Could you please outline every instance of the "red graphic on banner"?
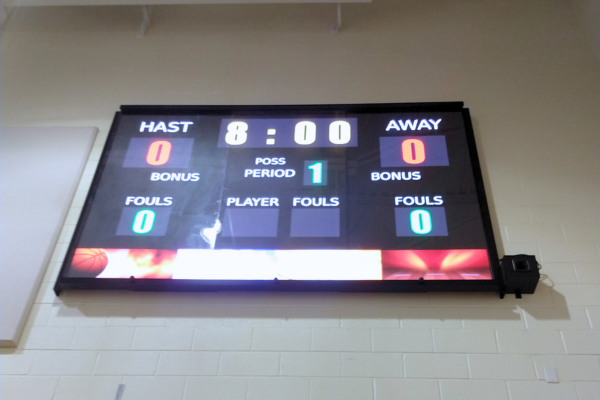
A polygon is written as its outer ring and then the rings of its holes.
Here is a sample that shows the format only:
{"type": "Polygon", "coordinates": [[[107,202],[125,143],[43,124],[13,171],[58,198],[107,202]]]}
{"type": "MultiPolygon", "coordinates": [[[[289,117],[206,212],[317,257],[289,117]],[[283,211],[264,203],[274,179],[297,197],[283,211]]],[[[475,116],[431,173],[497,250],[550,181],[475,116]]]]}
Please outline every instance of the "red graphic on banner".
{"type": "Polygon", "coordinates": [[[128,258],[132,260],[140,271],[140,275],[136,278],[157,279],[172,279],[172,272],[169,267],[174,263],[177,251],[173,250],[138,249],[130,249],[129,251],[128,258]]]}
{"type": "Polygon", "coordinates": [[[77,277],[120,278],[128,278],[132,277],[140,279],[171,279],[173,273],[172,269],[177,254],[177,250],[135,249],[96,249],[78,248],[75,251],[71,266],[71,271],[70,276],[77,277]]]}
{"type": "Polygon", "coordinates": [[[383,280],[417,280],[421,278],[425,280],[488,280],[492,279],[487,251],[483,249],[469,249],[467,250],[386,250],[382,251],[383,280]]]}

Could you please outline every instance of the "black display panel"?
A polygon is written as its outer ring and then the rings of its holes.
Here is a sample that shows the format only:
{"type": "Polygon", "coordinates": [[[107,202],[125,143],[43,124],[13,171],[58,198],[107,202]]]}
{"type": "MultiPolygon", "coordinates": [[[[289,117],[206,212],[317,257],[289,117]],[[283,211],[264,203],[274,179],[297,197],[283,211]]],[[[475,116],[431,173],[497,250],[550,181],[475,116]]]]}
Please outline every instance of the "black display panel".
{"type": "Polygon", "coordinates": [[[498,261],[468,109],[457,103],[279,106],[125,106],[116,114],[100,163],[55,288],[56,292],[66,289],[195,290],[320,290],[343,291],[500,291],[498,261]]]}

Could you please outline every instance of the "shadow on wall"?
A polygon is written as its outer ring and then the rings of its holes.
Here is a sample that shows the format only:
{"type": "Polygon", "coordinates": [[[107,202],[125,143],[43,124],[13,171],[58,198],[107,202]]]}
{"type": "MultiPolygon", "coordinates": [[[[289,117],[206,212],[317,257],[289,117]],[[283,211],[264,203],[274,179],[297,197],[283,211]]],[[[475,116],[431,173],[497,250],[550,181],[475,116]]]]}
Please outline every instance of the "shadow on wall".
{"type": "MultiPolygon", "coordinates": [[[[518,299],[509,294],[502,300],[494,293],[309,293],[268,293],[238,292],[196,293],[112,292],[87,292],[75,291],[65,292],[57,301],[63,303],[53,318],[85,317],[90,318],[109,318],[108,325],[119,325],[119,319],[158,318],[183,320],[198,319],[198,326],[208,319],[223,320],[250,319],[271,319],[284,321],[305,319],[330,321],[331,326],[344,326],[344,320],[363,320],[365,328],[371,319],[395,321],[427,319],[432,320],[523,320],[521,309],[536,319],[570,320],[570,316],[564,296],[545,283],[540,282],[534,294],[518,299]],[[552,307],[552,314],[546,311],[552,307]]],[[[189,320],[189,326],[196,325],[189,320]]]]}
{"type": "MultiPolygon", "coordinates": [[[[564,297],[550,286],[541,282],[533,295],[524,295],[522,300],[508,294],[503,300],[493,293],[399,293],[393,294],[351,293],[260,293],[238,292],[196,293],[122,292],[115,291],[87,292],[68,291],[54,300],[48,326],[79,326],[84,319],[86,326],[141,326],[202,328],[219,327],[239,328],[243,327],[324,328],[415,328],[427,329],[438,328],[471,328],[495,330],[509,322],[511,327],[519,330],[529,328],[528,324],[538,322],[568,321],[572,319],[564,297]]],[[[17,348],[3,348],[1,354],[19,353],[28,342],[31,330],[26,328],[17,348]]]]}

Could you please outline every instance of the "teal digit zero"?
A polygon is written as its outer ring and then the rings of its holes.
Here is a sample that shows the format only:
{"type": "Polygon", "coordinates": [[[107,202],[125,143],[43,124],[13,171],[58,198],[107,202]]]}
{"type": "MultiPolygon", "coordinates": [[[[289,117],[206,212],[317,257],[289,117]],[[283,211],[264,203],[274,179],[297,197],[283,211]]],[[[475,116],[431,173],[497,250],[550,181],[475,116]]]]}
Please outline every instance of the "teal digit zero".
{"type": "Polygon", "coordinates": [[[154,211],[150,210],[139,210],[135,215],[132,226],[132,232],[139,234],[145,234],[151,231],[153,227],[155,220],[156,215],[154,211]]]}
{"type": "Polygon", "coordinates": [[[431,214],[426,210],[421,209],[417,209],[410,213],[410,223],[411,229],[414,233],[423,235],[432,232],[432,223],[431,214]]]}

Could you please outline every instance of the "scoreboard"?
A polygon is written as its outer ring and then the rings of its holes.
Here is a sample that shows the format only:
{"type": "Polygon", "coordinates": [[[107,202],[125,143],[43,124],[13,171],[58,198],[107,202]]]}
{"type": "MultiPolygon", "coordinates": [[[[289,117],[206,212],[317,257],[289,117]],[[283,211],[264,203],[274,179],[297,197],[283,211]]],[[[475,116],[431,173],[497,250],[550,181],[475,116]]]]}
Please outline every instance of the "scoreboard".
{"type": "Polygon", "coordinates": [[[60,274],[54,289],[103,289],[177,291],[184,290],[306,290],[355,291],[499,291],[500,279],[499,266],[469,113],[460,102],[446,103],[280,106],[123,106],[115,117],[99,165],[60,274]]]}

